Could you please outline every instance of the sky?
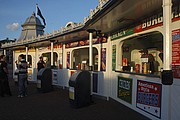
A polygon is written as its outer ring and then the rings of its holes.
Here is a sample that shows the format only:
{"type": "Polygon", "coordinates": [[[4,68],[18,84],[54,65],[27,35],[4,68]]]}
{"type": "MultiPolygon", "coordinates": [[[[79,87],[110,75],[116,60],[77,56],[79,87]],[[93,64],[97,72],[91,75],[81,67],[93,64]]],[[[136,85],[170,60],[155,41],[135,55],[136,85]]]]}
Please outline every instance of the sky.
{"type": "MultiPolygon", "coordinates": [[[[59,30],[60,28],[65,26],[66,24],[67,23],[71,21],[76,23],[83,22],[84,18],[85,17],[89,16],[90,10],[91,9],[95,9],[95,8],[98,4],[98,0],[0,0],[0,40],[3,40],[7,38],[12,39],[18,39],[20,36],[22,28],[21,26],[25,21],[27,18],[31,16],[33,12],[36,12],[36,3],[40,9],[42,14],[45,19],[46,23],[46,28],[44,29],[45,33],[52,33],[54,29],[55,30],[59,30]]],[[[38,17],[41,21],[42,25],[43,23],[42,19],[38,16],[38,17]]]]}

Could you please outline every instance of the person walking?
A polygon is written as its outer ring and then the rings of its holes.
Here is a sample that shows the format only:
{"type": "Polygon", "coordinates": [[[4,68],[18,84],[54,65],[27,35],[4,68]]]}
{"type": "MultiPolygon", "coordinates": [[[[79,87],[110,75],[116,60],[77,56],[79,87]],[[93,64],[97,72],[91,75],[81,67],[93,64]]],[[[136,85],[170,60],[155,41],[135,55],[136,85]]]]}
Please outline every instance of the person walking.
{"type": "Polygon", "coordinates": [[[1,93],[0,93],[3,98],[4,96],[4,94],[6,94],[10,96],[12,96],[9,85],[8,76],[8,70],[7,66],[6,59],[5,55],[1,55],[0,58],[0,77],[1,75],[0,79],[1,93]]]}
{"type": "Polygon", "coordinates": [[[27,96],[27,92],[26,89],[25,84],[27,81],[27,70],[28,66],[26,60],[25,61],[25,56],[22,54],[21,54],[18,59],[19,63],[18,61],[17,68],[19,72],[18,75],[18,97],[22,97],[20,98],[27,96]]]}

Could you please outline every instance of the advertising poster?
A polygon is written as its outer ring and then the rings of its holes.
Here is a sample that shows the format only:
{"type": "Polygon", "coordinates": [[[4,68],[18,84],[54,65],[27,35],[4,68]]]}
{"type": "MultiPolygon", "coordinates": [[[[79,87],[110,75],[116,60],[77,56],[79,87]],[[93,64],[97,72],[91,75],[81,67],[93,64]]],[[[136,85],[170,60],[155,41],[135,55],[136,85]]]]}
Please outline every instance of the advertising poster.
{"type": "Polygon", "coordinates": [[[118,86],[117,97],[131,104],[132,104],[132,79],[128,78],[120,77],[118,77],[118,86]]]}
{"type": "Polygon", "coordinates": [[[116,67],[116,45],[113,45],[112,48],[112,71],[115,71],[116,67]]]}
{"type": "Polygon", "coordinates": [[[172,66],[173,74],[174,78],[180,78],[180,29],[176,30],[175,29],[172,33],[172,66]]]}
{"type": "Polygon", "coordinates": [[[161,95],[162,85],[160,84],[149,82],[138,80],[137,81],[137,90],[136,107],[156,117],[161,118],[161,95]]]}
{"type": "Polygon", "coordinates": [[[106,71],[106,48],[102,48],[101,51],[101,71],[106,71]]]}
{"type": "Polygon", "coordinates": [[[71,68],[70,67],[70,52],[67,52],[67,69],[71,68]]]}

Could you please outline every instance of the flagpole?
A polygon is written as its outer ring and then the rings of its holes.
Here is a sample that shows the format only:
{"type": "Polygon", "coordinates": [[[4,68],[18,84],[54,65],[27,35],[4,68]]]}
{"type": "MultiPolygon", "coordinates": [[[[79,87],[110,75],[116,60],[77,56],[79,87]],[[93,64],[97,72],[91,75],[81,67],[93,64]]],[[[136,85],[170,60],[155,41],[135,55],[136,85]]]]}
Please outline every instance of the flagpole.
{"type": "Polygon", "coordinates": [[[36,2],[36,14],[35,14],[37,18],[37,10],[38,4],[36,2]]]}

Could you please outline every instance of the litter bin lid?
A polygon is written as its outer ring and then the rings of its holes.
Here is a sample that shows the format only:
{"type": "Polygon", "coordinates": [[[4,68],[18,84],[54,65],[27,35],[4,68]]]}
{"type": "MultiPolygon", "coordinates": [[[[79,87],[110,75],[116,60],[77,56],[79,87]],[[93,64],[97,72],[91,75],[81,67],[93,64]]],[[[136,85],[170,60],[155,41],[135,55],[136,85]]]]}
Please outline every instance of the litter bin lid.
{"type": "Polygon", "coordinates": [[[70,78],[71,81],[75,81],[77,77],[82,71],[76,71],[75,74],[74,72],[70,78]]]}

